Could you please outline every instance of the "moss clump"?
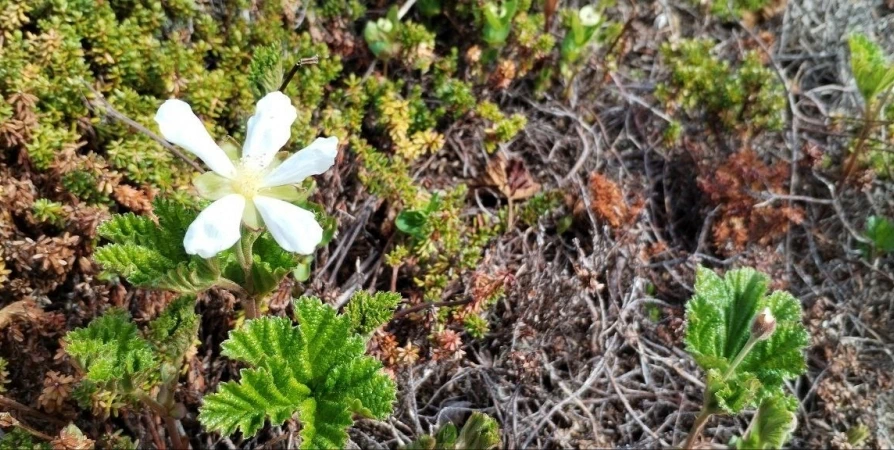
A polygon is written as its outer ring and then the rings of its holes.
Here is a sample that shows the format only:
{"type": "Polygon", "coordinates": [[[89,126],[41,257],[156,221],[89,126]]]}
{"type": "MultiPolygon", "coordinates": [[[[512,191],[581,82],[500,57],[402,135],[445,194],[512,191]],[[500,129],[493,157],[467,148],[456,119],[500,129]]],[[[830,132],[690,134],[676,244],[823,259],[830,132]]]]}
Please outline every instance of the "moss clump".
{"type": "Polygon", "coordinates": [[[711,54],[714,44],[711,40],[686,40],[676,45],[666,44],[662,46],[661,53],[671,72],[667,82],[659,85],[656,90],[656,96],[670,112],[680,110],[690,119],[710,123],[719,123],[723,130],[738,131],[753,135],[765,130],[780,130],[784,122],[785,98],[784,89],[773,71],[764,66],[757,52],[748,52],[736,66],[711,54]]]}
{"type": "MultiPolygon", "coordinates": [[[[255,9],[248,0],[227,0],[220,9],[201,5],[191,0],[153,0],[97,2],[85,0],[42,0],[31,2],[0,0],[3,17],[3,56],[0,61],[0,118],[15,125],[0,126],[0,141],[8,151],[23,151],[39,171],[57,170],[67,177],[69,190],[88,202],[106,202],[107,192],[90,188],[91,162],[80,158],[93,152],[92,161],[121,173],[123,180],[168,189],[187,183],[191,169],[153,140],[108,117],[94,90],[117,110],[151,130],[155,127],[152,117],[161,101],[173,96],[186,99],[215,135],[232,135],[240,139],[246,117],[252,113],[257,93],[244,73],[251,62],[254,49],[275,44],[282,49],[282,64],[288,67],[303,56],[320,55],[320,64],[300,70],[287,93],[302,105],[302,117],[295,125],[295,141],[304,142],[319,131],[310,120],[324,96],[325,86],[339,75],[342,67],[337,57],[331,57],[325,44],[313,42],[308,34],[295,33],[277,2],[265,2],[255,9]],[[238,13],[251,10],[250,18],[238,13]]],[[[351,5],[344,6],[357,14],[363,10],[351,5]]]]}

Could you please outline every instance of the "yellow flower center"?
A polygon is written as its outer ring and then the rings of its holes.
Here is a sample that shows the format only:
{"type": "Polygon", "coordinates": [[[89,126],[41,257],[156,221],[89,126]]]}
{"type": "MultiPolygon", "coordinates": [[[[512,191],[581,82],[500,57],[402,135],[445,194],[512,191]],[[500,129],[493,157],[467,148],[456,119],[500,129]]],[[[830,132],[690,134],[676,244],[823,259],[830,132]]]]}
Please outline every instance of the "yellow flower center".
{"type": "Polygon", "coordinates": [[[242,165],[239,165],[236,169],[235,177],[231,181],[232,190],[248,199],[252,198],[262,189],[263,175],[262,171],[242,165]]]}

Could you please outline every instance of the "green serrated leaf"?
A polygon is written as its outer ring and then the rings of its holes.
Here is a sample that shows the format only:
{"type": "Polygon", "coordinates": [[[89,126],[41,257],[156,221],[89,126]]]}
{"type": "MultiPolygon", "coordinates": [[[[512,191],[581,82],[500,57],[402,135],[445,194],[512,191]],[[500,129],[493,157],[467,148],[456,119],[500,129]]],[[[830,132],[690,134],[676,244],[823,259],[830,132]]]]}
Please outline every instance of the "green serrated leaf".
{"type": "Polygon", "coordinates": [[[207,428],[228,434],[240,429],[246,437],[255,434],[263,425],[266,417],[278,425],[297,412],[302,425],[302,448],[341,448],[346,439],[345,427],[351,424],[352,413],[381,418],[390,413],[395,396],[394,382],[382,373],[380,361],[363,355],[365,348],[364,339],[352,332],[351,320],[313,298],[303,298],[294,302],[298,327],[286,318],[268,317],[247,321],[242,328],[231,332],[229,339],[222,344],[223,355],[246,363],[253,368],[242,370],[240,381],[224,383],[217,393],[206,396],[198,418],[207,428]]]}
{"type": "Polygon", "coordinates": [[[800,375],[806,368],[803,352],[808,340],[807,333],[801,322],[801,307],[799,301],[785,291],[778,291],[766,296],[769,278],[751,269],[730,270],[723,279],[708,269],[699,268],[696,275],[695,293],[686,306],[687,323],[685,340],[687,350],[707,373],[709,380],[706,398],[717,396],[716,402],[725,412],[736,413],[780,391],[784,380],[800,375]],[[744,355],[731,373],[730,368],[751,338],[751,328],[758,311],[769,309],[776,321],[775,330],[768,339],[754,342],[751,351],[744,355]]]}
{"type": "Polygon", "coordinates": [[[796,427],[797,421],[794,413],[797,408],[797,399],[787,395],[776,395],[763,400],[745,435],[741,438],[737,437],[730,442],[731,447],[739,449],[758,449],[765,450],[782,448],[796,427]]]}
{"type": "Polygon", "coordinates": [[[389,321],[393,315],[395,309],[402,298],[400,294],[392,292],[378,292],[371,294],[365,291],[359,291],[353,295],[344,312],[350,319],[354,332],[359,334],[366,335],[371,333],[389,321]]]}
{"type": "Polygon", "coordinates": [[[786,291],[778,291],[760,299],[758,310],[769,308],[777,321],[775,331],[769,339],[758,343],[739,365],[737,371],[752,373],[759,379],[762,385],[758,397],[760,399],[770,396],[782,388],[784,380],[798,377],[806,371],[806,363],[803,351],[808,346],[809,337],[801,321],[801,306],[799,301],[786,291]]]}
{"type": "Polygon", "coordinates": [[[299,405],[299,415],[301,419],[302,428],[300,433],[301,441],[301,448],[326,449],[334,449],[343,448],[348,436],[345,429],[353,423],[350,411],[346,409],[336,401],[320,400],[309,398],[299,405]]]}
{"type": "Polygon", "coordinates": [[[278,45],[260,46],[253,52],[251,61],[248,72],[248,81],[256,98],[259,99],[268,93],[273,91],[278,90],[283,80],[282,51],[278,45]]]}
{"type": "Polygon", "coordinates": [[[124,310],[112,309],[102,316],[94,320],[85,328],[81,328],[68,333],[65,338],[65,349],[85,375],[86,380],[98,383],[122,383],[125,390],[132,389],[138,381],[149,377],[153,371],[157,369],[155,357],[149,343],[139,335],[138,329],[131,321],[128,314],[124,310]]]}
{"type": "Polygon", "coordinates": [[[253,263],[252,268],[253,288],[256,294],[263,297],[276,290],[284,278],[299,265],[300,257],[295,254],[287,252],[278,245],[269,233],[264,233],[255,242],[253,248],[253,263]]]}
{"type": "Polygon", "coordinates": [[[747,407],[752,405],[761,387],[760,381],[753,375],[749,373],[736,373],[724,379],[723,373],[716,369],[708,370],[706,390],[709,394],[710,400],[709,408],[731,414],[737,414],[747,407]]]}
{"type": "Polygon", "coordinates": [[[474,412],[464,425],[457,438],[454,448],[457,450],[471,450],[475,449],[488,450],[495,448],[499,445],[501,441],[499,424],[494,418],[486,414],[478,412],[474,412]]]}
{"type": "Polygon", "coordinates": [[[861,34],[853,34],[848,39],[851,56],[851,65],[857,86],[866,102],[872,102],[878,96],[889,90],[894,84],[894,65],[889,64],[881,48],[866,36],[861,34]]]}
{"type": "Polygon", "coordinates": [[[458,431],[456,427],[453,423],[447,423],[439,430],[435,437],[437,444],[437,448],[450,449],[454,448],[458,435],[458,431]]]}
{"type": "Polygon", "coordinates": [[[296,405],[300,405],[310,394],[308,387],[285,375],[288,369],[282,365],[272,364],[279,372],[274,372],[267,368],[241,369],[239,382],[231,381],[220,385],[217,393],[205,397],[200,416],[200,420],[205,427],[228,435],[239,429],[246,435],[252,435],[263,426],[267,416],[276,423],[281,423],[289,419],[296,410],[296,405]]]}
{"type": "Polygon", "coordinates": [[[95,250],[94,257],[106,270],[120,274],[133,284],[144,288],[168,290],[185,293],[196,293],[206,290],[215,284],[220,276],[216,259],[208,260],[186,254],[182,244],[187,228],[197,215],[196,211],[176,202],[158,198],[154,203],[154,211],[158,218],[158,225],[149,218],[129,213],[115,216],[98,227],[98,234],[113,243],[95,250]]]}
{"type": "Polygon", "coordinates": [[[172,302],[157,318],[150,322],[146,337],[157,353],[166,363],[176,366],[181,365],[184,355],[194,345],[200,324],[200,318],[195,312],[195,296],[182,296],[172,302]]]}

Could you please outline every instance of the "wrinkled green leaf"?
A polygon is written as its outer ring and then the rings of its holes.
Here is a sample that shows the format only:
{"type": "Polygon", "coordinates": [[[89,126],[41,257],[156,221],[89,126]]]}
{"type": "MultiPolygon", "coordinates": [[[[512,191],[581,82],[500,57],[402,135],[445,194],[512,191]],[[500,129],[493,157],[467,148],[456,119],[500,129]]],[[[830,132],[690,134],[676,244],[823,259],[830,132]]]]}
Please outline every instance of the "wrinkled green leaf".
{"type": "Polygon", "coordinates": [[[801,303],[787,292],[777,291],[767,296],[768,278],[752,269],[730,270],[723,279],[712,271],[700,267],[696,273],[695,293],[686,306],[686,349],[708,375],[707,397],[716,396],[716,406],[729,413],[736,413],[780,391],[784,380],[799,376],[806,368],[803,352],[808,340],[807,332],[801,322],[801,303]],[[769,339],[758,342],[728,377],[722,377],[751,337],[751,326],[755,316],[765,308],[769,308],[776,320],[776,329],[769,339]]]}
{"type": "Polygon", "coordinates": [[[98,227],[99,235],[113,243],[98,248],[93,256],[105,270],[121,274],[132,284],[146,288],[168,290],[185,293],[197,293],[208,289],[221,277],[215,258],[207,261],[199,257],[186,254],[182,244],[187,228],[199,213],[176,202],[157,198],[154,204],[154,211],[158,218],[158,225],[148,217],[138,216],[131,213],[116,215],[98,227]]]}
{"type": "Polygon", "coordinates": [[[478,412],[474,412],[465,423],[457,438],[454,448],[457,450],[468,450],[479,449],[488,450],[496,448],[500,443],[501,439],[499,425],[495,419],[486,414],[478,412]]]}
{"type": "Polygon", "coordinates": [[[148,377],[153,370],[157,369],[155,356],[149,343],[139,335],[138,329],[131,321],[126,311],[113,309],[94,320],[85,328],[77,329],[68,333],[65,338],[65,349],[85,375],[85,380],[98,383],[125,383],[124,389],[131,389],[138,380],[148,377]]]}
{"type": "Polygon", "coordinates": [[[797,408],[797,400],[791,396],[783,395],[776,395],[763,400],[745,436],[733,438],[730,444],[735,449],[779,449],[787,442],[796,427],[797,421],[794,413],[797,408]]]}
{"type": "Polygon", "coordinates": [[[240,429],[246,437],[255,434],[263,425],[266,418],[279,425],[296,413],[302,424],[302,448],[341,448],[347,438],[345,428],[351,424],[351,414],[382,418],[390,413],[395,396],[395,385],[381,370],[381,362],[363,355],[365,348],[364,339],[353,333],[350,319],[314,298],[303,298],[295,302],[297,327],[286,318],[266,317],[248,321],[242,329],[232,331],[228,340],[222,344],[223,354],[232,359],[244,362],[252,368],[242,370],[240,380],[223,383],[218,392],[205,397],[198,419],[208,428],[228,435],[240,429]]]}
{"type": "Polygon", "coordinates": [[[494,418],[484,413],[474,412],[467,420],[462,428],[458,433],[456,426],[452,423],[445,423],[434,436],[424,435],[403,448],[407,450],[488,450],[498,447],[501,441],[499,425],[494,418]]]}
{"type": "Polygon", "coordinates": [[[159,355],[166,363],[176,366],[181,365],[186,352],[195,344],[200,323],[200,317],[195,312],[195,296],[182,296],[175,300],[155,319],[150,322],[146,334],[146,338],[159,355]]]}
{"type": "Polygon", "coordinates": [[[378,292],[371,294],[365,291],[357,291],[352,297],[345,309],[344,314],[350,319],[353,331],[362,335],[366,335],[371,333],[389,321],[393,315],[395,309],[402,298],[400,294],[392,292],[378,292]]]}
{"type": "Polygon", "coordinates": [[[857,86],[866,102],[872,102],[878,96],[889,90],[894,84],[894,65],[889,64],[881,48],[866,36],[861,34],[854,34],[847,39],[851,54],[851,65],[857,86]]]}

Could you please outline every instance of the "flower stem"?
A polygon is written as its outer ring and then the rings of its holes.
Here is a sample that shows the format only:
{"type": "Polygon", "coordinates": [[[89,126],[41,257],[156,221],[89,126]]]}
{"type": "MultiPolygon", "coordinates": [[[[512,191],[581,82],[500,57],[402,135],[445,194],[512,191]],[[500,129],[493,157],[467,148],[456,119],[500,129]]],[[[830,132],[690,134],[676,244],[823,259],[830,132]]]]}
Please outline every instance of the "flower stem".
{"type": "MultiPolygon", "coordinates": [[[[713,402],[714,392],[706,392],[705,397],[704,404],[691,429],[689,434],[682,448],[687,450],[692,448],[696,440],[701,433],[704,426],[710,418],[717,410],[710,406],[713,402]]],[[[749,339],[734,359],[722,376],[722,381],[726,381],[735,371],[737,367],[751,351],[760,339],[759,335],[751,334],[749,339]]]]}
{"type": "Polygon", "coordinates": [[[707,422],[713,414],[705,405],[703,407],[696,419],[682,448],[687,450],[692,449],[696,440],[701,434],[702,430],[707,422]]]}
{"type": "Polygon", "coordinates": [[[759,340],[759,336],[752,334],[751,335],[743,348],[739,352],[735,358],[727,369],[723,375],[722,380],[725,381],[732,375],[737,367],[751,351],[759,340]]]}
{"type": "Polygon", "coordinates": [[[839,181],[837,188],[839,190],[849,178],[854,170],[857,162],[862,154],[871,131],[873,127],[875,118],[878,114],[878,109],[874,107],[876,103],[870,100],[866,104],[864,111],[863,124],[853,150],[848,158],[841,178],[839,181]]]}
{"type": "Polygon", "coordinates": [[[301,58],[290,70],[286,75],[278,91],[284,91],[296,73],[299,68],[305,65],[317,64],[319,61],[319,55],[315,55],[307,58],[301,58]]]}
{"type": "Polygon", "coordinates": [[[258,300],[254,291],[252,274],[253,256],[253,245],[260,233],[248,231],[240,240],[236,246],[236,255],[240,264],[243,269],[245,283],[244,290],[245,294],[241,296],[240,300],[243,306],[246,320],[258,318],[259,316],[258,300]]]}
{"type": "MultiPolygon", "coordinates": [[[[176,449],[181,450],[190,448],[188,443],[184,443],[183,438],[179,431],[178,420],[171,416],[171,405],[163,405],[145,392],[141,391],[137,393],[137,397],[154,412],[163,418],[167,432],[171,440],[172,446],[176,449]]],[[[173,401],[173,395],[171,397],[173,401]]]]}

